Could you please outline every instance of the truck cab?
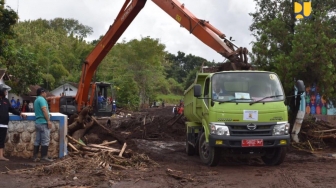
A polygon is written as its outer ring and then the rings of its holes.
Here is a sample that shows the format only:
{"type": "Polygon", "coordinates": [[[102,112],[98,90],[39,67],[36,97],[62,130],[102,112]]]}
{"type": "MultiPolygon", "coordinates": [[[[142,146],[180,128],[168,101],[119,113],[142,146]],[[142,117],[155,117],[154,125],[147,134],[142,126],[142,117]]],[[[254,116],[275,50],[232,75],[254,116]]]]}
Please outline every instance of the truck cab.
{"type": "Polygon", "coordinates": [[[231,155],[236,156],[250,155],[261,156],[266,165],[277,165],[282,163],[285,157],[286,152],[286,148],[290,143],[289,126],[287,108],[285,104],[285,95],[280,81],[277,75],[273,72],[261,71],[223,71],[214,73],[200,73],[197,75],[196,84],[188,89],[185,93],[185,108],[184,113],[188,120],[187,124],[187,137],[186,150],[189,155],[199,153],[202,161],[211,166],[215,166],[220,160],[221,153],[224,152],[227,156],[231,155]]]}

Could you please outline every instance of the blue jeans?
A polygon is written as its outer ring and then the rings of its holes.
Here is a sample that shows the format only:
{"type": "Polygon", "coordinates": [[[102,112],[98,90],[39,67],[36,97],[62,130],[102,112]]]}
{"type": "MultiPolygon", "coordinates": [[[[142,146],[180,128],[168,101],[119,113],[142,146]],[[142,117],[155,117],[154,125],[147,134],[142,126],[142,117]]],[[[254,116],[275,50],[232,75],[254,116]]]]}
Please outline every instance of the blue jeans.
{"type": "Polygon", "coordinates": [[[50,140],[50,129],[49,129],[47,124],[35,124],[36,134],[36,138],[34,144],[34,146],[40,146],[38,145],[45,146],[49,146],[50,140]]]}

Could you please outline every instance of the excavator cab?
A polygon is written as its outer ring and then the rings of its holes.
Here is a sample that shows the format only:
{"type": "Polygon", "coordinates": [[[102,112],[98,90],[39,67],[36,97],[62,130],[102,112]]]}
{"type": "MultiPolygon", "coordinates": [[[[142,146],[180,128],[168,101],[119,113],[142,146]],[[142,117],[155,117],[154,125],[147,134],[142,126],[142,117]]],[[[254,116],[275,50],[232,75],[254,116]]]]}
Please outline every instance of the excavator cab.
{"type": "Polygon", "coordinates": [[[95,85],[96,85],[95,89],[96,90],[90,93],[94,93],[94,98],[92,103],[93,109],[94,110],[93,115],[98,116],[111,116],[112,114],[112,106],[110,97],[112,97],[112,86],[110,83],[102,82],[96,82],[95,85]]]}

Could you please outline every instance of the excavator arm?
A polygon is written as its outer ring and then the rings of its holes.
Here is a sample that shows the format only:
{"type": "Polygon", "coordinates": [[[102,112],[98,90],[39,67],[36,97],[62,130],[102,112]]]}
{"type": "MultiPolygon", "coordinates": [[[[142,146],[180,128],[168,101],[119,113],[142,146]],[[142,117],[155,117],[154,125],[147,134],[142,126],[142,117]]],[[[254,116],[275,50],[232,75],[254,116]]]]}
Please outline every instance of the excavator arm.
{"type": "Polygon", "coordinates": [[[226,36],[207,21],[199,19],[195,16],[182,4],[177,0],[151,0],[162,9],[191,33],[208,46],[219,53],[226,58],[229,59],[232,64],[234,70],[236,70],[236,64],[242,69],[246,69],[247,70],[251,68],[250,64],[248,64],[247,59],[248,50],[246,48],[238,47],[231,42],[230,40],[226,39],[226,36]]]}
{"type": "MultiPolygon", "coordinates": [[[[91,81],[96,70],[98,66],[106,55],[115,44],[120,37],[134,19],[144,6],[147,0],[126,0],[122,8],[114,22],[104,36],[91,52],[85,61],[82,68],[82,72],[77,94],[76,95],[75,100],[77,104],[77,110],[80,111],[83,107],[87,105],[88,101],[88,97],[90,86],[95,87],[94,85],[91,85],[91,81]]],[[[92,104],[92,98],[91,100],[92,104]]]]}
{"type": "MultiPolygon", "coordinates": [[[[176,0],[152,0],[153,2],[178,22],[192,34],[211,48],[219,53],[226,58],[230,60],[233,70],[236,70],[236,64],[242,69],[248,70],[252,67],[247,62],[247,54],[248,52],[246,48],[240,48],[235,45],[229,40],[225,38],[226,36],[207,21],[199,19],[195,16],[182,4],[176,0]]],[[[82,69],[82,73],[77,94],[75,98],[77,105],[77,110],[80,111],[85,106],[93,102],[92,98],[88,102],[88,96],[91,85],[92,91],[95,89],[95,85],[91,83],[92,78],[98,66],[123,33],[131,23],[144,6],[147,0],[126,0],[122,8],[114,22],[99,43],[95,47],[84,62],[82,69]]]]}

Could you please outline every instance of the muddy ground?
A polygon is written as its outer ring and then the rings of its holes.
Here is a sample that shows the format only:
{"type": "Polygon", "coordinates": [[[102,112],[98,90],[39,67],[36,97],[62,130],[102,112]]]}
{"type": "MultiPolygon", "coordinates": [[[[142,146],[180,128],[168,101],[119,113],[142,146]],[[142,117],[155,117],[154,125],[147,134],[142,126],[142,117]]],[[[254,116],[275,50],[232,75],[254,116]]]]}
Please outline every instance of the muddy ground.
{"type": "MultiPolygon", "coordinates": [[[[133,115],[127,119],[123,118],[115,118],[114,121],[118,122],[106,126],[123,138],[127,144],[127,152],[133,154],[126,159],[128,160],[118,163],[126,169],[116,166],[104,168],[100,165],[101,156],[87,157],[83,155],[72,154],[62,159],[58,159],[51,164],[39,162],[35,163],[30,160],[10,157],[10,162],[0,161],[0,187],[119,187],[192,187],[266,187],[324,187],[336,187],[336,160],[332,155],[335,150],[334,146],[326,147],[322,150],[313,154],[291,147],[283,165],[271,167],[266,166],[258,159],[230,159],[224,158],[217,167],[209,167],[202,164],[198,156],[187,156],[185,152],[185,130],[182,118],[172,126],[167,125],[172,117],[172,107],[165,108],[151,108],[140,113],[127,112],[133,115]],[[143,117],[146,115],[145,121],[138,117],[143,117]]],[[[97,144],[107,141],[115,140],[104,130],[97,126],[88,131],[84,141],[97,144]]],[[[110,146],[121,149],[122,145],[117,143],[110,146]]],[[[100,120],[103,124],[106,120],[100,120]]]]}

